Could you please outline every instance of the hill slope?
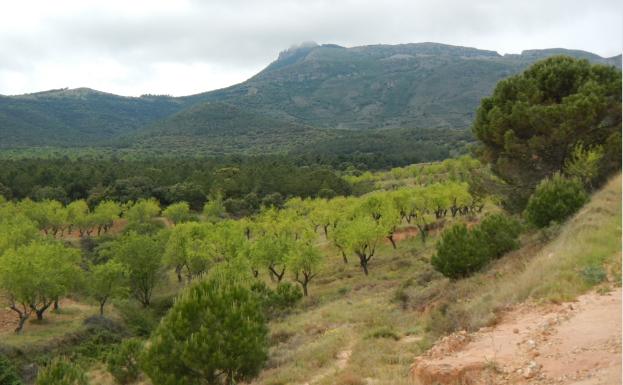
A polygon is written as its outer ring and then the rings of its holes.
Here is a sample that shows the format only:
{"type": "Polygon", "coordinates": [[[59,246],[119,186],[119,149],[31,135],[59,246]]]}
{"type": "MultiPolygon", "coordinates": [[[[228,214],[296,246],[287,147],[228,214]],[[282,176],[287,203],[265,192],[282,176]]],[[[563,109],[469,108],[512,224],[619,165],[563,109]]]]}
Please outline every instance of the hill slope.
{"type": "Polygon", "coordinates": [[[0,96],[0,148],[40,146],[65,146],[72,147],[89,146],[106,144],[120,135],[128,133],[157,119],[163,118],[177,111],[185,106],[184,101],[164,96],[146,96],[138,98],[124,97],[85,88],[63,89],[9,97],[0,96]]]}
{"type": "MultiPolygon", "coordinates": [[[[98,146],[148,148],[165,152],[179,144],[194,152],[205,154],[242,153],[257,151],[282,152],[299,145],[326,142],[334,137],[325,130],[313,130],[306,126],[330,129],[342,128],[352,130],[381,129],[439,129],[466,130],[471,123],[480,99],[490,93],[497,81],[520,71],[535,61],[552,55],[565,54],[594,62],[620,66],[620,57],[606,59],[587,52],[558,49],[526,51],[519,55],[500,55],[496,52],[432,43],[379,45],[346,48],[335,45],[307,45],[282,52],[278,59],[247,81],[224,89],[178,98],[163,96],[124,97],[88,89],[57,90],[17,96],[0,96],[0,148],[43,146],[81,147],[98,146]]],[[[350,152],[353,144],[362,144],[368,134],[351,136],[343,132],[337,134],[350,152]]],[[[386,135],[387,131],[373,133],[368,143],[375,143],[374,135],[386,135]]],[[[448,133],[439,133],[439,142],[448,133]]],[[[416,130],[411,140],[419,140],[416,130]]]]}
{"type": "Polygon", "coordinates": [[[199,103],[146,127],[135,134],[122,138],[134,147],[153,152],[163,150],[167,152],[195,153],[207,153],[215,155],[238,153],[270,153],[283,152],[296,146],[316,140],[336,136],[329,131],[273,118],[227,104],[216,102],[199,103]]]}
{"type": "Polygon", "coordinates": [[[241,107],[250,108],[282,118],[319,127],[361,129],[389,127],[447,128],[462,129],[469,127],[481,98],[490,94],[498,80],[519,72],[536,61],[554,55],[567,55],[609,65],[616,63],[620,69],[620,58],[605,59],[589,52],[563,49],[531,50],[518,55],[500,55],[496,52],[434,43],[420,43],[397,45],[378,45],[346,48],[335,45],[305,46],[282,52],[277,60],[246,82],[224,89],[187,97],[192,100],[224,101],[241,107]]]}

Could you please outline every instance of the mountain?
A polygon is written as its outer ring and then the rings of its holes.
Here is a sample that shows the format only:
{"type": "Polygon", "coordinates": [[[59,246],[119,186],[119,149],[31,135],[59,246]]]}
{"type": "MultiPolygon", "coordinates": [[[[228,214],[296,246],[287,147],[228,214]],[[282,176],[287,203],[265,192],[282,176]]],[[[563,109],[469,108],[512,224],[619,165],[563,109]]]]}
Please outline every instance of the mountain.
{"type": "Polygon", "coordinates": [[[106,144],[120,135],[133,131],[153,121],[170,115],[187,106],[183,100],[164,96],[124,97],[85,88],[63,89],[16,96],[0,96],[0,148],[40,146],[59,146],[80,147],[106,144]]]}
{"type": "Polygon", "coordinates": [[[518,55],[499,55],[497,52],[432,43],[397,45],[378,45],[348,48],[335,45],[307,45],[282,52],[277,60],[249,80],[225,89],[192,96],[186,99],[199,100],[222,101],[287,120],[320,127],[358,129],[402,127],[463,129],[469,127],[481,98],[490,94],[498,80],[519,72],[538,60],[555,55],[568,55],[597,63],[621,65],[621,57],[606,59],[585,51],[558,49],[524,51],[518,55]]]}
{"type": "Polygon", "coordinates": [[[355,151],[376,152],[371,144],[381,144],[385,139],[401,137],[405,148],[416,143],[422,146],[449,144],[445,151],[456,151],[455,143],[464,143],[466,136],[451,130],[465,132],[471,123],[480,99],[489,94],[499,80],[521,71],[534,62],[549,56],[563,54],[621,68],[621,56],[606,58],[584,51],[557,49],[524,51],[520,54],[501,55],[497,52],[432,43],[377,45],[347,48],[331,44],[307,44],[284,51],[262,71],[246,81],[224,89],[183,97],[157,96],[125,97],[84,88],[55,90],[16,96],[0,96],[0,148],[48,146],[67,147],[121,147],[163,153],[173,150],[201,154],[257,153],[293,151],[305,153],[314,148],[323,153],[329,148],[345,154],[355,151]],[[460,138],[450,144],[444,138],[460,138]]]}

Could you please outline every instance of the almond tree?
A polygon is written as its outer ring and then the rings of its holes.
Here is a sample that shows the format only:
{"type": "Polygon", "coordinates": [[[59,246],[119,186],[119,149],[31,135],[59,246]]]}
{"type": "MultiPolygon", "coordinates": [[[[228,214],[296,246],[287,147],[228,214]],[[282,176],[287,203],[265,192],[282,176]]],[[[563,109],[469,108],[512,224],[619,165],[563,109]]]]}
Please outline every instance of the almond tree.
{"type": "Polygon", "coordinates": [[[357,255],[359,259],[361,267],[366,275],[368,275],[368,266],[369,262],[374,255],[379,241],[386,235],[386,229],[372,218],[367,216],[357,216],[343,225],[342,231],[344,231],[344,238],[347,250],[357,255]]]}
{"type": "Polygon", "coordinates": [[[318,269],[323,260],[323,256],[311,240],[297,242],[291,250],[287,258],[287,265],[292,274],[295,281],[299,283],[302,287],[304,295],[308,296],[308,285],[313,278],[318,274],[318,269]]]}
{"type": "Polygon", "coordinates": [[[91,267],[88,277],[88,285],[91,295],[98,301],[100,312],[100,316],[104,316],[104,307],[108,300],[115,297],[121,297],[126,295],[128,290],[128,272],[126,266],[115,260],[110,260],[103,264],[95,265],[91,267]]]}
{"type": "Polygon", "coordinates": [[[10,308],[18,314],[19,320],[17,332],[21,331],[24,323],[33,311],[36,315],[38,320],[42,320],[45,311],[59,298],[77,286],[81,280],[80,257],[79,250],[68,248],[57,242],[36,241],[7,251],[0,257],[0,285],[8,295],[10,308]]]}

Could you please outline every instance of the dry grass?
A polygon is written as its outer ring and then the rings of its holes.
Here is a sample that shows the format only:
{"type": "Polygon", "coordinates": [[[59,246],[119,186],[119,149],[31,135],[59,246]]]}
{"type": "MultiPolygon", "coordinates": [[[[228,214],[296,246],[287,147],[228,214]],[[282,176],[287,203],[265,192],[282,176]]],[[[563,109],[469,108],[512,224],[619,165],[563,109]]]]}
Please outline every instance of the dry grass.
{"type": "Polygon", "coordinates": [[[610,281],[601,285],[620,285],[621,277],[620,265],[621,253],[621,175],[611,180],[604,188],[593,196],[591,201],[566,223],[556,229],[550,229],[540,232],[528,234],[523,241],[524,246],[493,264],[489,269],[470,278],[447,284],[443,289],[444,294],[435,310],[429,314],[427,324],[433,334],[438,335],[461,329],[473,330],[496,322],[499,311],[526,300],[559,302],[573,299],[594,287],[596,283],[586,279],[584,272],[589,268],[610,272],[610,281]],[[549,243],[542,240],[548,237],[554,237],[549,243]]]}
{"type": "Polygon", "coordinates": [[[1,345],[6,347],[19,348],[30,347],[38,345],[46,345],[64,336],[82,329],[84,320],[90,316],[96,315],[99,311],[97,307],[69,300],[62,300],[60,306],[60,310],[57,312],[50,310],[46,312],[42,321],[37,321],[33,314],[30,320],[25,323],[22,334],[14,334],[14,324],[0,330],[0,337],[1,345]]]}
{"type": "Polygon", "coordinates": [[[475,329],[496,322],[502,310],[526,300],[559,301],[573,298],[594,286],[581,275],[586,266],[603,266],[610,274],[611,284],[620,281],[621,223],[621,182],[620,175],[594,196],[590,203],[552,235],[552,229],[547,235],[551,241],[540,232],[531,232],[522,238],[522,248],[498,260],[485,271],[467,279],[451,282],[427,271],[427,260],[433,252],[434,239],[424,248],[416,238],[401,242],[396,252],[386,245],[381,248],[378,258],[373,259],[370,276],[366,277],[358,270],[354,261],[348,266],[328,264],[339,268],[327,271],[311,288],[315,299],[297,313],[270,325],[273,331],[290,337],[271,348],[271,364],[253,384],[347,384],[372,383],[382,385],[409,384],[408,369],[414,357],[429,347],[434,338],[457,329],[475,329]],[[337,354],[346,347],[353,352],[344,368],[336,368],[337,354]],[[406,304],[395,294],[406,288],[406,304]]]}

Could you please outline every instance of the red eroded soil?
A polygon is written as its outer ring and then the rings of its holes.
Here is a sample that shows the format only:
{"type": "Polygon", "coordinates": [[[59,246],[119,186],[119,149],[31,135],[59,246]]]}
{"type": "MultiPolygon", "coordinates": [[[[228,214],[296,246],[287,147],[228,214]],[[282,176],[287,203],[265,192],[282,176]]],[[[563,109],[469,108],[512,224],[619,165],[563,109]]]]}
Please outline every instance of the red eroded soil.
{"type": "Polygon", "coordinates": [[[621,384],[621,288],[606,295],[592,293],[579,297],[577,302],[546,306],[523,305],[505,315],[498,325],[471,334],[460,332],[444,338],[423,356],[416,358],[411,370],[413,383],[417,385],[438,385],[533,384],[596,385],[621,384]]]}
{"type": "MultiPolygon", "coordinates": [[[[127,220],[123,219],[118,219],[113,222],[113,226],[105,234],[103,230],[102,231],[101,235],[108,234],[115,235],[121,233],[127,224],[127,220]]],[[[78,229],[74,227],[71,232],[64,230],[62,238],[60,232],[56,236],[57,238],[65,240],[76,240],[80,238],[80,233],[78,229]]],[[[96,227],[92,229],[91,236],[97,236],[97,229],[96,227]]]]}

